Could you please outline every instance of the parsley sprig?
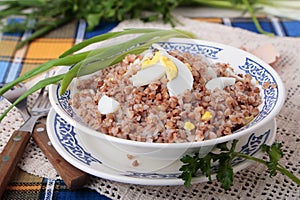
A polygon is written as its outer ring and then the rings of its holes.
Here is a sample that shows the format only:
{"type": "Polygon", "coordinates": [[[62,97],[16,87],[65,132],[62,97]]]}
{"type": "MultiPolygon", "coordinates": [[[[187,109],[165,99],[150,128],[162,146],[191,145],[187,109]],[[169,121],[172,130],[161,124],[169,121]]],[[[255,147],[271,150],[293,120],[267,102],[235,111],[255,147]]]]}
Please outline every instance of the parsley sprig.
{"type": "Polygon", "coordinates": [[[278,171],[285,175],[293,181],[300,186],[300,179],[292,173],[279,163],[279,160],[283,157],[283,153],[281,149],[282,146],[281,143],[275,143],[269,146],[265,144],[261,147],[262,151],[267,154],[268,159],[266,160],[235,151],[236,145],[239,140],[234,140],[230,148],[228,148],[226,143],[219,144],[215,147],[219,151],[218,153],[210,152],[205,156],[200,158],[198,152],[193,155],[187,155],[181,158],[181,161],[185,164],[179,169],[183,173],[178,177],[184,180],[185,187],[190,187],[192,178],[196,176],[199,171],[207,177],[211,182],[212,168],[212,163],[219,162],[218,166],[216,170],[216,179],[220,182],[222,187],[227,190],[232,186],[234,174],[233,170],[232,161],[236,158],[240,158],[249,160],[257,162],[266,166],[270,177],[276,176],[278,171]]]}

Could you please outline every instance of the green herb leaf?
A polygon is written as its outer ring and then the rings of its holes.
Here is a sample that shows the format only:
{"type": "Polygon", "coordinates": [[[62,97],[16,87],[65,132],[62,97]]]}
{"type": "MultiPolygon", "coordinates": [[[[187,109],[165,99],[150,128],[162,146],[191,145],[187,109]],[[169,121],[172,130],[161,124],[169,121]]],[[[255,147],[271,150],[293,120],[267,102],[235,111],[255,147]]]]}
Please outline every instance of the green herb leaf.
{"type": "Polygon", "coordinates": [[[209,177],[211,176],[211,161],[218,162],[218,167],[216,173],[216,179],[220,182],[222,187],[226,190],[230,189],[233,183],[233,179],[234,175],[232,164],[233,159],[237,158],[241,158],[250,160],[267,166],[271,177],[276,175],[279,171],[293,181],[300,187],[300,179],[293,174],[277,162],[284,156],[281,149],[282,145],[279,143],[275,143],[270,146],[266,145],[262,145],[262,151],[266,153],[269,157],[269,162],[262,159],[235,151],[236,146],[238,141],[234,140],[231,144],[231,148],[228,150],[226,143],[219,144],[214,151],[219,151],[220,153],[215,153],[211,152],[202,158],[198,158],[199,153],[195,153],[194,156],[184,156],[181,160],[184,165],[179,169],[183,173],[178,177],[184,180],[185,186],[190,187],[192,179],[192,177],[196,176],[199,169],[201,169],[201,173],[209,177]]]}
{"type": "Polygon", "coordinates": [[[204,157],[199,159],[199,167],[202,173],[211,181],[211,176],[212,172],[211,168],[211,164],[214,157],[214,154],[210,153],[204,157]]]}
{"type": "Polygon", "coordinates": [[[232,161],[233,157],[226,153],[223,153],[218,156],[219,164],[216,177],[217,177],[217,180],[221,182],[222,187],[226,190],[227,190],[232,186],[233,178],[233,174],[232,161]]]}
{"type": "Polygon", "coordinates": [[[200,167],[200,159],[198,154],[196,152],[195,155],[193,157],[189,155],[184,156],[181,160],[184,164],[179,170],[183,172],[182,173],[179,177],[185,181],[184,184],[186,187],[190,187],[192,178],[193,177],[195,176],[200,167]]]}
{"type": "Polygon", "coordinates": [[[216,147],[222,151],[229,151],[228,146],[227,148],[227,143],[219,143],[219,145],[218,143],[216,147]]]}
{"type": "Polygon", "coordinates": [[[269,171],[271,177],[277,175],[277,171],[278,161],[283,157],[283,153],[281,149],[282,145],[279,143],[275,143],[271,146],[263,145],[262,150],[268,154],[269,158],[269,162],[267,162],[268,171],[269,171]]]}

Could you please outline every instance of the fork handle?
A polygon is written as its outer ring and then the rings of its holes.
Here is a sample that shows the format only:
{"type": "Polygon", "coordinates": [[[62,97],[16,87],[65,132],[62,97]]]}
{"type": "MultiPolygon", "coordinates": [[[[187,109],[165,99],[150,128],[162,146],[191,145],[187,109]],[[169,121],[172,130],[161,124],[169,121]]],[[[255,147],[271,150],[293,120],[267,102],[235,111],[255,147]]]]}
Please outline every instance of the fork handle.
{"type": "Polygon", "coordinates": [[[10,179],[12,176],[16,168],[18,162],[21,158],[24,151],[28,143],[31,136],[30,132],[17,130],[13,133],[8,142],[3,150],[0,155],[0,199],[4,192],[10,179]]]}
{"type": "Polygon", "coordinates": [[[64,181],[69,190],[73,190],[81,188],[87,183],[89,179],[89,175],[86,173],[80,170],[72,165],[64,159],[63,159],[49,142],[50,141],[46,130],[46,126],[44,123],[40,123],[35,126],[32,136],[42,151],[64,181]]]}

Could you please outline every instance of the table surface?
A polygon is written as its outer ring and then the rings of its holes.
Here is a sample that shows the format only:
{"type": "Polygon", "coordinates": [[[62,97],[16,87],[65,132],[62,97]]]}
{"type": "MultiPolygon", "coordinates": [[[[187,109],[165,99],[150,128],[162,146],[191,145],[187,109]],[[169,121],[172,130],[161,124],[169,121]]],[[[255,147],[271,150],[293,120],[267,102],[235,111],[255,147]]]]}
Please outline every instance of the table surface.
{"type": "MultiPolygon", "coordinates": [[[[51,59],[57,58],[63,52],[79,41],[90,38],[97,35],[105,33],[113,29],[118,23],[101,22],[93,31],[88,32],[85,30],[86,26],[85,22],[81,21],[77,23],[71,23],[33,42],[21,51],[15,51],[15,48],[24,33],[3,33],[0,42],[0,84],[3,85],[13,80],[27,71],[51,59]]],[[[55,187],[52,187],[53,199],[110,199],[90,189],[86,188],[71,192],[66,187],[62,180],[51,180],[44,178],[31,175],[17,168],[15,175],[12,179],[4,195],[4,199],[17,199],[26,193],[26,199],[44,199],[49,183],[54,183],[55,187]]],[[[300,37],[300,21],[282,20],[275,18],[260,18],[259,20],[264,30],[274,33],[277,37],[300,37]]],[[[230,26],[242,28],[253,32],[257,32],[250,18],[228,17],[204,17],[193,14],[188,17],[196,20],[222,24],[225,26],[230,26]]]]}

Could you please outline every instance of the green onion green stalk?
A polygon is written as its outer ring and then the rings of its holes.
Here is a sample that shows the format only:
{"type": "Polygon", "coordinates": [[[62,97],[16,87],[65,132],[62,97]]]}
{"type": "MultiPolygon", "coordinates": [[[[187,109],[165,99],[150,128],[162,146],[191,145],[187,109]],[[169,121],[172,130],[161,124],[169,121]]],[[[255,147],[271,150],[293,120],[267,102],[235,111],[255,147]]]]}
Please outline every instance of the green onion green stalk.
{"type": "Polygon", "coordinates": [[[64,94],[72,80],[76,77],[90,74],[115,64],[121,61],[129,54],[139,54],[150,48],[152,44],[160,41],[164,41],[170,38],[196,38],[192,33],[176,29],[167,30],[155,29],[126,29],[118,32],[111,32],[94,37],[76,45],[64,53],[58,58],[44,63],[21,76],[4,86],[0,90],[0,96],[16,85],[55,67],[56,66],[67,66],[65,67],[73,66],[70,70],[63,74],[47,78],[39,82],[31,88],[14,102],[0,117],[0,122],[12,108],[29,95],[42,88],[51,84],[61,83],[61,87],[60,94],[64,94]],[[88,51],[75,54],[75,52],[80,50],[89,45],[94,43],[119,37],[125,35],[135,35],[133,39],[120,43],[88,51]]]}

